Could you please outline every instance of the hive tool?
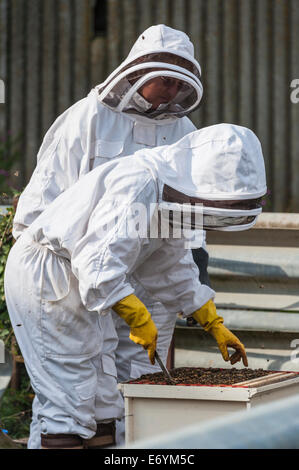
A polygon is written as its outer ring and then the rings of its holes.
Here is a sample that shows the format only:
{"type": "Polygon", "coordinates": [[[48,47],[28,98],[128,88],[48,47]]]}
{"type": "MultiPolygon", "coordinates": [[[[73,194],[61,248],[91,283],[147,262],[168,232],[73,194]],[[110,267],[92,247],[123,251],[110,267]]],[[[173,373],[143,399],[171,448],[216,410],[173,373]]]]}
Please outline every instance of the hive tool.
{"type": "Polygon", "coordinates": [[[176,384],[175,380],[173,379],[167,369],[164,365],[157,351],[155,351],[155,358],[157,361],[162,371],[169,382],[174,385],[176,384]]]}

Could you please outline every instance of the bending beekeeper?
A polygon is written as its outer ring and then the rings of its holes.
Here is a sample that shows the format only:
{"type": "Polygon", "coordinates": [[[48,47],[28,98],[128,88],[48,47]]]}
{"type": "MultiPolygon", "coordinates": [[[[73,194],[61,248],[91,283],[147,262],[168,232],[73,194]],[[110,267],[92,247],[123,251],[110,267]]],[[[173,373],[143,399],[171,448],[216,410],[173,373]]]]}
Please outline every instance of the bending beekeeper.
{"type": "MultiPolygon", "coordinates": [[[[101,84],[92,89],[88,96],[75,104],[63,113],[54,123],[47,133],[38,154],[37,165],[29,183],[20,198],[14,222],[13,234],[16,239],[25,231],[53,200],[91,170],[102,164],[131,154],[140,149],[172,144],[196,128],[186,116],[198,107],[202,98],[201,67],[194,57],[194,48],[186,34],[163,25],[157,25],[149,28],[140,35],[125,61],[101,84]]],[[[129,329],[126,324],[113,316],[114,324],[110,324],[106,317],[107,339],[104,347],[113,348],[113,335],[119,344],[116,360],[118,378],[122,381],[140,376],[140,374],[159,370],[147,361],[146,354],[140,350],[128,339],[129,329]]],[[[166,361],[175,317],[168,316],[163,306],[145,294],[143,287],[136,284],[135,288],[155,319],[160,331],[158,347],[161,357],[166,361]]],[[[32,427],[36,427],[36,441],[32,431],[30,446],[39,447],[39,435],[38,422],[39,404],[36,397],[33,415],[32,427]]],[[[199,270],[202,277],[207,277],[206,267],[203,263],[199,270]]],[[[207,257],[205,249],[196,251],[207,257]]]]}
{"type": "Polygon", "coordinates": [[[154,149],[144,149],[131,156],[109,162],[91,172],[53,201],[15,243],[8,257],[5,274],[5,296],[11,320],[32,385],[40,404],[41,441],[43,448],[69,448],[94,447],[103,444],[99,423],[104,417],[118,419],[122,417],[122,399],[117,389],[117,381],[114,371],[114,350],[103,350],[103,326],[101,320],[111,308],[130,328],[130,340],[146,349],[152,363],[159,331],[146,307],[136,294],[134,284],[137,280],[149,295],[163,304],[168,313],[174,316],[180,310],[186,318],[192,315],[216,340],[224,359],[234,363],[240,360],[247,366],[246,352],[243,345],[223,324],[223,319],[217,315],[213,300],[215,293],[210,287],[200,284],[197,268],[188,245],[190,233],[200,234],[203,228],[215,230],[244,230],[253,226],[261,209],[261,198],[266,192],[264,163],[260,144],[256,136],[246,128],[222,123],[191,133],[175,144],[154,149]],[[182,230],[179,238],[173,231],[165,238],[166,219],[172,230],[178,227],[176,213],[183,213],[187,204],[189,218],[183,220],[187,235],[182,230]],[[109,363],[111,374],[106,374],[102,366],[109,363]],[[136,208],[144,215],[136,220],[136,208]],[[229,357],[228,346],[235,350],[229,357]],[[170,212],[168,220],[165,213],[170,212]],[[198,223],[198,214],[202,215],[198,223]]]}

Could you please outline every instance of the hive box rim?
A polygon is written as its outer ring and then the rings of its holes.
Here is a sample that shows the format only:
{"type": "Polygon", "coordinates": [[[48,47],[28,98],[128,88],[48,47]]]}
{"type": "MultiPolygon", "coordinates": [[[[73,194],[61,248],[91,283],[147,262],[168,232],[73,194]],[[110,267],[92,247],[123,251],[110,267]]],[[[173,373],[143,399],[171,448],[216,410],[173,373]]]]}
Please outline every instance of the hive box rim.
{"type": "MultiPolygon", "coordinates": [[[[252,387],[244,385],[195,385],[191,384],[185,385],[150,384],[134,383],[119,383],[118,387],[125,397],[129,398],[162,398],[185,399],[208,400],[250,401],[251,397],[268,392],[272,390],[289,386],[294,384],[299,383],[299,372],[297,377],[289,378],[276,382],[270,384],[252,387]]],[[[276,371],[281,372],[290,373],[290,371],[276,371]]]]}

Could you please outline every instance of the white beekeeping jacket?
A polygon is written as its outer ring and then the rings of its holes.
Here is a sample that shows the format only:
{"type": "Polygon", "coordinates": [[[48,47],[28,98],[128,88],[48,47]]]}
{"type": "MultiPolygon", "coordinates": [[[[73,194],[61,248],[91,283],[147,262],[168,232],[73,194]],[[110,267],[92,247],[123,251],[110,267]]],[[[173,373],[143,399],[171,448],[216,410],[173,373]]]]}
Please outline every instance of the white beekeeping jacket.
{"type": "MultiPolygon", "coordinates": [[[[134,292],[132,279],[141,284],[148,294],[161,303],[171,312],[181,311],[185,315],[189,315],[216,295],[213,290],[199,282],[198,270],[193,260],[191,251],[185,247],[184,235],[178,238],[152,236],[150,228],[154,218],[155,209],[165,202],[165,189],[170,188],[189,198],[204,198],[204,213],[210,202],[219,204],[242,201],[243,207],[241,211],[244,217],[251,216],[257,217],[262,207],[257,207],[259,198],[266,193],[266,182],[263,156],[258,139],[251,131],[243,127],[222,124],[194,132],[170,146],[138,151],[135,155],[108,163],[95,169],[58,197],[28,229],[27,234],[35,241],[55,252],[58,256],[42,266],[37,266],[37,278],[43,287],[43,298],[54,301],[68,293],[70,268],[79,281],[79,288],[82,301],[87,309],[103,313],[123,298],[134,292]],[[146,213],[146,222],[142,226],[142,231],[135,234],[130,229],[137,205],[143,205],[146,213]],[[181,153],[183,151],[186,164],[182,164],[181,153]],[[252,213],[252,203],[256,206],[252,213]]],[[[239,223],[240,209],[226,209],[230,224],[239,223]]],[[[180,201],[173,196],[171,204],[177,205],[180,201]]],[[[246,222],[241,229],[249,228],[246,222]]]]}
{"type": "Polygon", "coordinates": [[[157,25],[148,29],[138,38],[126,60],[109,76],[105,82],[92,89],[88,96],[67,109],[54,123],[45,136],[37,157],[37,166],[28,184],[20,197],[14,221],[13,236],[17,239],[21,234],[54,199],[92,169],[113,159],[129,155],[136,151],[145,147],[152,147],[172,144],[196,128],[185,115],[199,106],[202,95],[202,86],[200,80],[201,69],[194,57],[193,45],[186,34],[163,25],[157,25]],[[156,76],[167,80],[173,78],[180,81],[181,87],[175,99],[170,103],[163,103],[157,110],[151,111],[150,106],[138,92],[138,88],[156,76]]]}

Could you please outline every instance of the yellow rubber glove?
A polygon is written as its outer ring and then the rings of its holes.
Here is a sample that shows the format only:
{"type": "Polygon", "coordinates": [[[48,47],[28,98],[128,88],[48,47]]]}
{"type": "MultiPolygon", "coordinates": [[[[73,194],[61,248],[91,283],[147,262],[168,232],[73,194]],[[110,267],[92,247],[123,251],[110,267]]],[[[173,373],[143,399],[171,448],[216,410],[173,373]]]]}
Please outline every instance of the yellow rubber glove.
{"type": "Polygon", "coordinates": [[[156,326],[152,319],[150,314],[143,303],[133,294],[131,294],[121,300],[113,306],[113,310],[122,318],[123,318],[130,327],[130,339],[134,342],[143,346],[147,350],[151,364],[155,364],[155,360],[154,356],[155,352],[158,333],[156,326]]]}
{"type": "Polygon", "coordinates": [[[192,315],[204,329],[210,333],[216,340],[220,351],[225,361],[230,361],[232,365],[241,360],[242,358],[244,366],[248,367],[248,363],[246,353],[244,346],[234,334],[223,325],[223,318],[219,316],[216,311],[216,307],[213,301],[209,300],[206,304],[196,311],[192,315]],[[227,348],[229,346],[236,350],[230,357],[227,348]]]}

